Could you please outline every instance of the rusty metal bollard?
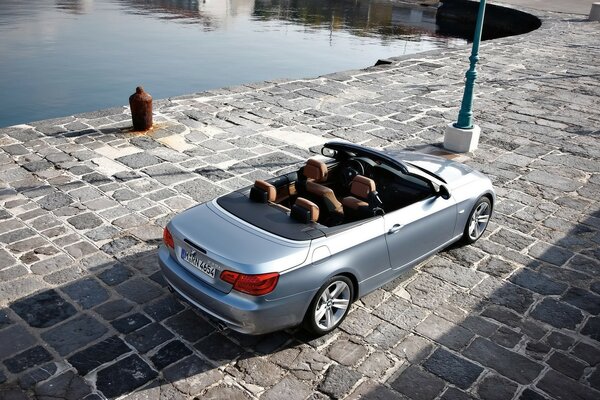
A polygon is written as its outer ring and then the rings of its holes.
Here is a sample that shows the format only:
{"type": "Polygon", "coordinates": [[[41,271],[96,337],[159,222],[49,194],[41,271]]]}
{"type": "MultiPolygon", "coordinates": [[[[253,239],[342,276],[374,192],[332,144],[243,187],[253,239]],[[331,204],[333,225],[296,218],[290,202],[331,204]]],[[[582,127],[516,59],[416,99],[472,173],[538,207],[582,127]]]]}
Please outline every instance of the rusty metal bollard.
{"type": "Polygon", "coordinates": [[[143,87],[138,86],[135,93],[129,97],[129,102],[132,116],[133,126],[135,131],[144,131],[150,129],[152,125],[152,96],[144,91],[143,87]]]}

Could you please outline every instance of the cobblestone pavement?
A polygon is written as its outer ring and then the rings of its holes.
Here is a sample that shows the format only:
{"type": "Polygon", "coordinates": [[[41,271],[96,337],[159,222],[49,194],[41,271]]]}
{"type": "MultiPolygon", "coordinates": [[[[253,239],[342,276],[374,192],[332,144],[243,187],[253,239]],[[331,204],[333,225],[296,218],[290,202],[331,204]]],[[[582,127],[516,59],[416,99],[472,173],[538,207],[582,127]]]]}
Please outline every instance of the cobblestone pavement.
{"type": "Polygon", "coordinates": [[[438,51],[393,60],[393,64],[303,80],[259,83],[155,102],[157,127],[147,135],[129,134],[130,120],[124,107],[0,130],[0,381],[0,398],[79,399],[117,398],[288,399],[364,398],[375,399],[600,399],[600,202],[600,89],[599,42],[600,24],[586,22],[575,16],[545,14],[543,28],[530,34],[483,44],[475,117],[484,130],[480,148],[467,162],[493,177],[499,196],[495,217],[484,238],[473,246],[448,250],[422,264],[416,271],[358,301],[340,330],[315,340],[293,330],[254,338],[221,330],[169,295],[157,270],[156,251],[164,224],[175,212],[296,165],[310,155],[309,149],[335,136],[372,146],[420,149],[424,145],[440,145],[444,125],[456,117],[469,49],[438,51]]]}

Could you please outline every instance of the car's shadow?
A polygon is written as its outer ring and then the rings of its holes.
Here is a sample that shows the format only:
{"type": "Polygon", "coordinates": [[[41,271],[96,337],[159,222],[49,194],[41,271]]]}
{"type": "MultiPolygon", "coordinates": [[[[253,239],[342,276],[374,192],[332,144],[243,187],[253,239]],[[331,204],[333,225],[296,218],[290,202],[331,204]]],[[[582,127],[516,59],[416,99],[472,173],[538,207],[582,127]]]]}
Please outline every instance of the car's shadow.
{"type": "Polygon", "coordinates": [[[223,380],[226,374],[243,377],[244,381],[257,387],[268,387],[278,382],[285,373],[284,368],[296,369],[301,376],[317,377],[332,361],[314,350],[328,338],[316,338],[298,329],[257,336],[244,335],[225,328],[171,293],[167,288],[158,267],[157,249],[134,252],[120,259],[92,267],[84,277],[59,286],[16,299],[1,311],[0,334],[6,341],[0,345],[0,356],[7,371],[0,398],[15,396],[71,396],[75,393],[83,399],[96,393],[109,398],[121,397],[141,387],[140,393],[151,391],[171,393],[171,397],[197,395],[210,386],[223,380]],[[262,357],[277,354],[277,363],[262,357]]]}

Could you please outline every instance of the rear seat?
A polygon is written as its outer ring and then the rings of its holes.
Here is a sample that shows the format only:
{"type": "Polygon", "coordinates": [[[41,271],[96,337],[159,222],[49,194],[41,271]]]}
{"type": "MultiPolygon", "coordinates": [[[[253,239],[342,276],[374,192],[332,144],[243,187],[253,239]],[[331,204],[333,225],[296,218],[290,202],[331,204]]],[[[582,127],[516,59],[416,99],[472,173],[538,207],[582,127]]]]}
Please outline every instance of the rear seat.
{"type": "Polygon", "coordinates": [[[314,203],[304,198],[298,197],[295,202],[291,209],[290,216],[291,217],[298,221],[306,224],[311,223],[316,223],[319,217],[319,207],[314,203]]]}
{"type": "Polygon", "coordinates": [[[264,203],[271,202],[275,201],[277,192],[275,186],[263,180],[256,180],[254,185],[250,191],[250,199],[254,201],[264,203]]]}
{"type": "Polygon", "coordinates": [[[257,202],[264,203],[269,203],[270,206],[277,208],[284,212],[289,212],[290,209],[282,205],[276,203],[277,190],[275,186],[268,182],[263,180],[256,180],[254,185],[250,191],[250,199],[257,202]]]}

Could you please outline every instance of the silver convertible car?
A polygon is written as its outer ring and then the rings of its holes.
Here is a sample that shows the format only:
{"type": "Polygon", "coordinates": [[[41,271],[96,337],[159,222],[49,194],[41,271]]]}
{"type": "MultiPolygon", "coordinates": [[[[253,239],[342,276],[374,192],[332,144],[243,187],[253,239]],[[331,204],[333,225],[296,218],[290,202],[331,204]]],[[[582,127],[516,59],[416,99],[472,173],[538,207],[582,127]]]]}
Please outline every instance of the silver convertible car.
{"type": "Polygon", "coordinates": [[[487,226],[495,201],[495,192],[489,179],[466,165],[430,155],[401,151],[380,151],[349,143],[331,142],[324,145],[321,157],[309,159],[299,170],[267,180],[258,180],[251,186],[235,191],[189,209],[174,217],[165,228],[159,255],[162,271],[171,290],[225,326],[242,333],[261,334],[299,325],[318,335],[332,331],[343,321],[352,302],[385,284],[429,256],[455,242],[471,243],[480,238],[487,226]]]}

